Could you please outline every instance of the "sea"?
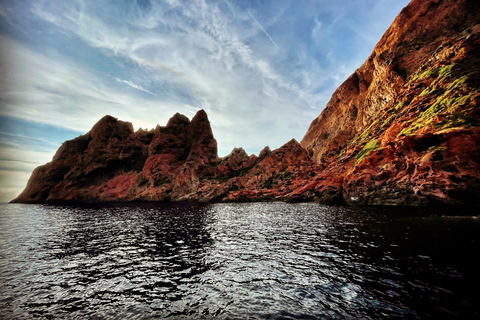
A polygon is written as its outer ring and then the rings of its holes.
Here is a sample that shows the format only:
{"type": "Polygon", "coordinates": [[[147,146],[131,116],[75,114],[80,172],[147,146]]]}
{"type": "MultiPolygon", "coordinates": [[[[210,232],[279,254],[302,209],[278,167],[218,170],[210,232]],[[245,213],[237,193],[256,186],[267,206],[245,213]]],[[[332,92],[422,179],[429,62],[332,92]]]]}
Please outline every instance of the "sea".
{"type": "Polygon", "coordinates": [[[480,319],[480,272],[478,255],[480,251],[480,213],[471,208],[377,207],[348,207],[301,203],[262,203],[200,204],[191,203],[71,206],[0,204],[0,319],[480,319]]]}

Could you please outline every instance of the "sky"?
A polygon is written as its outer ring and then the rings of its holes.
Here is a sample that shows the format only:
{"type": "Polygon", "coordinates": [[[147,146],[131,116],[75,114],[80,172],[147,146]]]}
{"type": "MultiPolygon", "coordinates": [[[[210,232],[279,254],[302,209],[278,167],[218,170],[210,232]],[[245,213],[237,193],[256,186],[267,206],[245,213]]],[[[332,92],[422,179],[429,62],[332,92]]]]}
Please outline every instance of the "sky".
{"type": "Polygon", "coordinates": [[[219,156],[225,156],[235,147],[242,147],[250,154],[256,154],[267,145],[274,150],[293,138],[300,142],[311,123],[322,111],[335,89],[367,59],[376,44],[401,10],[409,1],[403,0],[98,0],[1,0],[0,5],[0,202],[11,200],[23,190],[34,168],[50,161],[62,142],[86,133],[102,117],[107,114],[132,123],[135,129],[150,129],[167,123],[169,118],[178,112],[192,118],[201,108],[207,112],[218,146],[219,156]]]}

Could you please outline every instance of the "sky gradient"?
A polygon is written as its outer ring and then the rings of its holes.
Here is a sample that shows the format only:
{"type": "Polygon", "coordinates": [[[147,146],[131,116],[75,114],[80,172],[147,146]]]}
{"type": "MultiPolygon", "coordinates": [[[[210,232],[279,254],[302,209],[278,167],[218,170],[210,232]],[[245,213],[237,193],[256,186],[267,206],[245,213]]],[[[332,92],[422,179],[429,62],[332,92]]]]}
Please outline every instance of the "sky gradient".
{"type": "Polygon", "coordinates": [[[22,191],[34,168],[49,161],[63,141],[86,133],[105,113],[132,123],[135,129],[165,125],[170,117],[179,112],[191,118],[201,108],[208,114],[221,156],[225,156],[235,147],[242,147],[250,154],[257,153],[268,144],[274,150],[293,138],[300,141],[312,120],[320,114],[336,88],[365,61],[394,18],[409,1],[403,0],[260,0],[256,1],[226,0],[68,0],[2,0],[0,8],[0,202],[11,200],[22,191]]]}

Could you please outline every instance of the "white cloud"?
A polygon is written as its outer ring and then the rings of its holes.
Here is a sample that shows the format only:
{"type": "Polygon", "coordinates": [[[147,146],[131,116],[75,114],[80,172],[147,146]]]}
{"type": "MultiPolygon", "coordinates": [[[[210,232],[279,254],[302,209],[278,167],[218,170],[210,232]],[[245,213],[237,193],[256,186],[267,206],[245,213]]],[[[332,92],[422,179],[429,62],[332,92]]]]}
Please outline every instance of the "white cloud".
{"type": "Polygon", "coordinates": [[[0,169],[17,170],[32,171],[36,167],[51,161],[54,153],[50,152],[44,152],[25,150],[16,148],[8,147],[0,147],[0,169]]]}
{"type": "Polygon", "coordinates": [[[0,135],[2,135],[6,138],[0,138],[0,141],[4,143],[5,144],[9,144],[13,146],[17,146],[17,144],[16,140],[27,140],[32,142],[33,143],[39,143],[44,145],[48,145],[52,147],[58,147],[57,145],[45,139],[36,137],[28,136],[21,134],[15,134],[7,132],[1,131],[0,130],[0,135]]]}
{"type": "MultiPolygon", "coordinates": [[[[7,93],[7,98],[15,99],[16,107],[22,107],[23,118],[57,124],[82,131],[88,130],[103,114],[108,113],[143,127],[152,127],[158,122],[163,123],[176,111],[192,116],[195,110],[204,108],[210,116],[222,152],[239,145],[256,152],[245,134],[233,135],[234,129],[228,127],[240,123],[256,136],[263,136],[264,142],[274,148],[293,137],[301,139],[311,120],[315,118],[328,100],[334,85],[340,84],[365,59],[339,63],[333,54],[329,60],[331,68],[322,68],[301,45],[297,47],[288,73],[274,63],[285,58],[276,48],[260,47],[253,42],[265,30],[250,13],[227,2],[228,11],[220,10],[219,4],[203,1],[187,2],[171,1],[167,4],[153,1],[151,11],[124,15],[107,22],[91,7],[92,3],[80,1],[40,1],[33,4],[32,9],[36,16],[51,23],[64,33],[81,39],[91,46],[125,59],[140,67],[144,75],[140,77],[111,76],[111,80],[155,96],[150,99],[122,90],[106,82],[93,71],[78,67],[71,61],[55,61],[32,52],[20,52],[25,48],[18,48],[14,54],[20,53],[18,69],[26,71],[25,62],[32,74],[17,73],[15,88],[7,93]],[[280,114],[304,125],[295,129],[281,127],[280,114]],[[275,120],[269,130],[254,126],[255,121],[261,122],[267,120],[275,120]],[[127,21],[134,28],[113,24],[122,22],[127,21]],[[177,11],[168,14],[172,8],[177,11]],[[181,96],[190,97],[186,101],[181,96]]],[[[312,16],[314,23],[312,34],[318,36],[326,29],[318,16],[312,16]]],[[[266,22],[269,26],[282,22],[279,14],[266,22]]],[[[328,10],[336,14],[337,21],[342,18],[335,6],[328,4],[328,10]]],[[[290,33],[285,40],[299,45],[290,33]]]]}
{"type": "Polygon", "coordinates": [[[315,16],[314,21],[314,26],[311,32],[311,36],[313,40],[317,43],[319,42],[319,37],[321,36],[320,32],[322,28],[322,22],[318,20],[318,18],[319,17],[315,16]]]}
{"type": "Polygon", "coordinates": [[[141,86],[134,83],[130,81],[124,80],[117,78],[114,79],[118,82],[124,83],[134,88],[144,92],[148,93],[152,95],[157,95],[146,89],[141,86]]]}
{"type": "Polygon", "coordinates": [[[12,147],[0,147],[0,202],[8,202],[20,194],[26,186],[28,179],[35,168],[48,162],[50,162],[55,152],[43,152],[24,150],[12,147]]]}
{"type": "MultiPolygon", "coordinates": [[[[86,132],[102,117],[106,114],[110,114],[123,120],[133,122],[135,126],[140,126],[150,128],[155,127],[157,122],[166,123],[169,117],[174,114],[176,109],[181,112],[185,110],[185,104],[181,105],[171,101],[147,99],[129,94],[120,88],[115,89],[105,84],[91,72],[59,59],[54,60],[35,52],[16,42],[2,37],[7,53],[7,58],[10,62],[10,77],[4,81],[4,89],[0,96],[5,102],[4,108],[0,109],[0,114],[72,129],[81,132],[86,132]]],[[[192,116],[191,106],[187,113],[192,116]]],[[[112,83],[118,82],[112,79],[112,83]]]]}
{"type": "MultiPolygon", "coordinates": [[[[110,50],[116,55],[129,59],[142,67],[148,75],[150,81],[160,83],[167,82],[197,101],[189,109],[206,109],[211,119],[222,153],[236,146],[243,146],[253,152],[260,152],[258,145],[252,146],[244,133],[232,136],[233,130],[226,125],[240,123],[255,135],[263,137],[263,143],[276,148],[293,137],[300,139],[325,100],[324,96],[310,93],[311,88],[300,86],[277,70],[261,52],[255,52],[243,42],[244,35],[232,26],[232,20],[214,4],[197,1],[174,4],[183,15],[165,15],[165,8],[154,2],[151,13],[129,17],[129,23],[145,30],[135,34],[131,30],[107,24],[82,5],[63,4],[53,10],[48,2],[40,3],[33,8],[36,15],[54,24],[65,31],[79,37],[92,46],[105,50],[110,50]],[[281,122],[273,123],[270,129],[254,127],[253,119],[264,117],[277,119],[280,114],[306,124],[294,130],[281,126],[281,122]],[[169,26],[169,31],[158,33],[154,26],[169,26]]],[[[97,93],[79,83],[76,89],[68,88],[68,92],[78,92],[76,99],[85,100],[82,107],[88,109],[88,104],[95,104],[97,109],[109,114],[111,109],[121,110],[113,114],[126,120],[133,119],[122,111],[129,102],[135,105],[167,104],[168,116],[178,111],[182,113],[181,101],[140,101],[115,92],[113,96],[104,88],[99,87],[97,93]]],[[[153,94],[157,91],[146,88],[134,81],[115,79],[141,91],[153,94]]],[[[142,117],[138,109],[135,121],[145,122],[141,118],[153,119],[150,110],[148,117],[142,117]]],[[[253,29],[258,22],[250,20],[253,29]]],[[[312,78],[305,82],[312,86],[312,78]]],[[[83,79],[92,77],[88,75],[81,75],[83,79]]],[[[155,113],[162,114],[157,106],[155,113]]],[[[94,122],[91,115],[88,123],[94,122]]]]}

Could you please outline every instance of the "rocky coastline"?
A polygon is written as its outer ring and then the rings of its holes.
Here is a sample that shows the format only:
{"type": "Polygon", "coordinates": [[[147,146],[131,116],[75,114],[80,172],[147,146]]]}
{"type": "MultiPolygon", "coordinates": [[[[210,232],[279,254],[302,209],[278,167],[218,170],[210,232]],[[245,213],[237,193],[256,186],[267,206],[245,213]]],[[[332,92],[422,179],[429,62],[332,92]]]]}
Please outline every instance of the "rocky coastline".
{"type": "Polygon", "coordinates": [[[249,155],[241,148],[235,148],[228,156],[220,158],[207,114],[202,109],[191,119],[177,113],[164,125],[151,130],[133,130],[132,124],[106,115],[86,134],[63,143],[51,161],[35,169],[25,190],[12,203],[70,203],[145,202],[193,201],[202,202],[279,201],[313,201],[328,204],[389,205],[480,205],[480,2],[466,0],[413,0],[398,16],[375,47],[370,57],[335,91],[325,109],[311,124],[300,143],[293,139],[278,149],[270,150],[267,146],[258,155],[249,155]]]}

